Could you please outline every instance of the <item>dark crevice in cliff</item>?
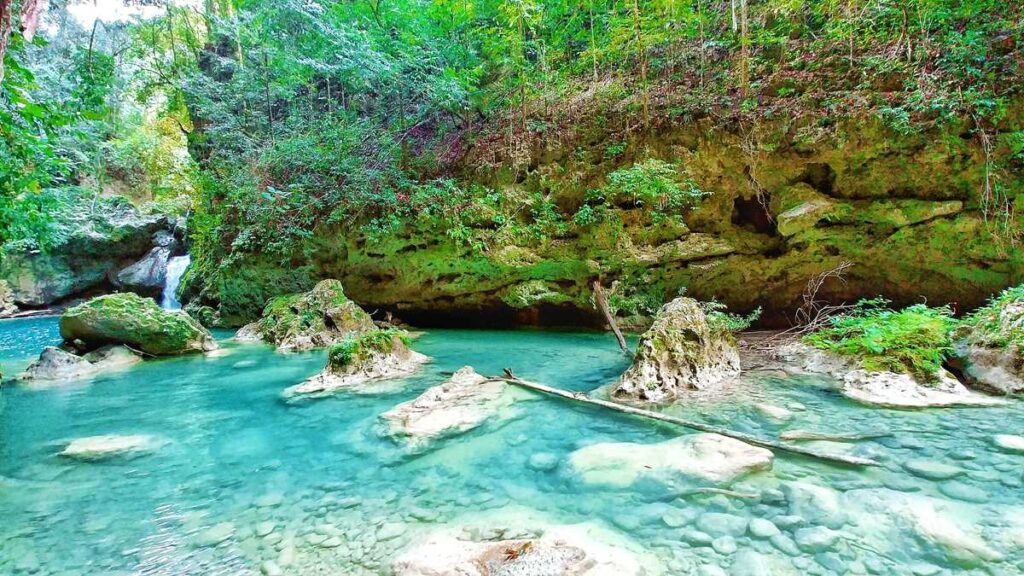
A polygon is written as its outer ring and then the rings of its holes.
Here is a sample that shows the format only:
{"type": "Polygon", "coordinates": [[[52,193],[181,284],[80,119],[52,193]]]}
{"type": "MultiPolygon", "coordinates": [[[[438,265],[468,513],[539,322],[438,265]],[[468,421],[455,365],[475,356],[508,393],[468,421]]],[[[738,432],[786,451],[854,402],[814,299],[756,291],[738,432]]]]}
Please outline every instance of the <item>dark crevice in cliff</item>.
{"type": "Polygon", "coordinates": [[[765,197],[761,198],[756,196],[749,198],[738,197],[734,199],[731,221],[734,225],[756,233],[775,236],[777,233],[776,224],[768,210],[769,198],[765,197]]]}

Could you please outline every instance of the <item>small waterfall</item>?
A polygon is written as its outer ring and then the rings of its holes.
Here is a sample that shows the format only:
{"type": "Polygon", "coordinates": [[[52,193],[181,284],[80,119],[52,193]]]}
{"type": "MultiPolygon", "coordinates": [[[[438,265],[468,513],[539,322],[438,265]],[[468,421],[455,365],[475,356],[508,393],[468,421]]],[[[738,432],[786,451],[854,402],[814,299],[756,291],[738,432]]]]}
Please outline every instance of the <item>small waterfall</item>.
{"type": "Polygon", "coordinates": [[[168,261],[166,275],[166,280],[161,299],[161,306],[166,309],[177,310],[181,308],[181,303],[177,300],[176,292],[183,274],[190,263],[190,255],[186,255],[172,258],[168,261]]]}

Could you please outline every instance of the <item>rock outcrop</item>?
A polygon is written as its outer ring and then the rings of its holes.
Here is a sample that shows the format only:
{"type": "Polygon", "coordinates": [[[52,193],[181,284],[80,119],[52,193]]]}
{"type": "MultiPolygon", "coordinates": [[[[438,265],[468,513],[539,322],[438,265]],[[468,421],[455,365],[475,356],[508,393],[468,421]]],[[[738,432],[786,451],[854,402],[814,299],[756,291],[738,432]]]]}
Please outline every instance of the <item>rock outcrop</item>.
{"type": "Polygon", "coordinates": [[[0,257],[0,280],[5,280],[11,289],[13,301],[20,306],[41,307],[107,285],[110,278],[116,277],[119,270],[137,261],[154,247],[156,235],[173,228],[165,215],[143,215],[127,199],[120,197],[94,199],[94,194],[63,190],[46,193],[62,196],[56,202],[61,208],[54,213],[56,245],[40,249],[33,245],[17,245],[5,246],[0,257]]]}
{"type": "Polygon", "coordinates": [[[64,312],[60,320],[60,334],[68,344],[81,351],[90,351],[109,344],[124,344],[148,354],[159,356],[208,351],[218,348],[216,342],[210,333],[196,321],[182,311],[168,311],[160,308],[153,300],[130,293],[122,293],[97,297],[64,312]]]}
{"type": "Polygon", "coordinates": [[[244,341],[262,340],[273,344],[282,350],[302,350],[333,345],[342,341],[374,330],[375,326],[370,316],[346,296],[341,283],[336,280],[322,280],[310,292],[277,297],[270,300],[264,309],[262,319],[247,325],[238,331],[237,338],[244,341]]]}
{"type": "Polygon", "coordinates": [[[9,286],[5,280],[0,280],[0,318],[4,318],[9,317],[17,313],[18,309],[14,302],[12,293],[9,286]]]}
{"type": "Polygon", "coordinates": [[[181,249],[176,239],[169,233],[165,231],[159,231],[154,236],[154,242],[155,246],[138,261],[116,273],[112,279],[114,285],[120,289],[155,297],[160,295],[166,283],[168,261],[181,249]]]}
{"type": "Polygon", "coordinates": [[[321,372],[303,383],[286,389],[281,395],[286,399],[301,397],[319,397],[329,395],[341,390],[354,388],[371,381],[406,376],[416,371],[420,365],[428,361],[427,357],[408,348],[405,333],[395,329],[374,329],[355,338],[349,338],[331,347],[327,367],[321,372]]]}
{"type": "Polygon", "coordinates": [[[571,467],[587,483],[620,487],[630,485],[642,477],[669,483],[684,480],[715,483],[729,483],[750,473],[772,468],[773,457],[771,451],[717,434],[698,433],[653,444],[619,443],[600,443],[584,447],[572,453],[569,459],[571,467]]]}
{"type": "Polygon", "coordinates": [[[142,361],[142,357],[123,346],[107,346],[80,356],[55,347],[46,347],[38,359],[34,362],[19,376],[20,380],[32,383],[37,383],[87,378],[113,370],[129,367],[142,361]]]}
{"type": "Polygon", "coordinates": [[[135,457],[158,449],[162,442],[152,436],[146,435],[101,435],[76,439],[70,442],[58,455],[86,462],[94,462],[119,457],[135,457]]]}
{"type": "Polygon", "coordinates": [[[861,368],[856,360],[840,356],[800,343],[790,343],[777,350],[780,357],[807,372],[829,375],[838,381],[842,394],[852,400],[869,405],[890,408],[918,408],[964,406],[990,406],[1004,404],[1004,400],[973,392],[967,388],[945,369],[941,369],[930,382],[923,382],[909,374],[890,372],[869,371],[861,368]]]}
{"type": "Polygon", "coordinates": [[[614,398],[651,402],[666,402],[693,391],[709,390],[738,375],[740,371],[739,353],[734,339],[729,331],[711,324],[698,302],[690,298],[680,297],[666,304],[660,309],[652,327],[641,336],[636,357],[612,392],[614,398]]]}
{"type": "Polygon", "coordinates": [[[388,435],[403,442],[414,452],[425,449],[438,439],[466,432],[486,423],[501,423],[516,414],[515,403],[530,396],[526,393],[500,381],[490,381],[478,374],[471,367],[467,366],[454,373],[450,379],[442,384],[428,389],[414,400],[400,404],[382,415],[388,435]]]}
{"type": "Polygon", "coordinates": [[[959,331],[955,351],[961,372],[971,386],[1000,394],[1018,394],[1024,392],[1024,285],[1005,291],[966,319],[959,331]]]}

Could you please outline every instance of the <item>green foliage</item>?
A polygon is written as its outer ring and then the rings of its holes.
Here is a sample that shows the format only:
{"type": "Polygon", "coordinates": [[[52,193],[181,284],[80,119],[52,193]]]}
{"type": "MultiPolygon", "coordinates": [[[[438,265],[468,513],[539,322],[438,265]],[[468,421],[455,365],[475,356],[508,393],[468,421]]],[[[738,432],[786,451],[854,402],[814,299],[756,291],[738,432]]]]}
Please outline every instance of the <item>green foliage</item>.
{"type": "Polygon", "coordinates": [[[956,332],[957,337],[966,338],[969,343],[986,347],[1001,348],[1012,346],[1024,347],[1024,285],[1008,288],[992,298],[983,306],[962,319],[958,324],[956,332]]]}
{"type": "Polygon", "coordinates": [[[862,300],[853,311],[832,319],[829,326],[804,338],[805,342],[822,349],[842,355],[856,358],[866,370],[909,373],[925,380],[933,380],[951,350],[950,331],[953,327],[952,311],[947,307],[929,307],[923,304],[916,305],[897,311],[888,308],[885,299],[862,300]]]}
{"type": "Polygon", "coordinates": [[[608,175],[606,187],[590,193],[590,200],[595,201],[601,200],[614,204],[627,204],[638,207],[645,207],[655,213],[673,212],[692,208],[703,198],[710,194],[699,189],[694,181],[687,178],[680,183],[680,176],[674,165],[655,159],[649,159],[630,167],[617,170],[608,175]]]}
{"type": "Polygon", "coordinates": [[[700,301],[700,305],[705,314],[708,325],[712,331],[722,333],[737,333],[747,329],[760,319],[762,311],[760,306],[745,316],[728,312],[726,305],[713,300],[710,301],[700,301]]]}
{"type": "Polygon", "coordinates": [[[364,333],[358,337],[346,339],[330,347],[328,353],[330,367],[337,369],[355,365],[376,355],[391,353],[396,339],[403,344],[407,345],[409,341],[409,335],[401,330],[394,328],[379,329],[364,333]]]}

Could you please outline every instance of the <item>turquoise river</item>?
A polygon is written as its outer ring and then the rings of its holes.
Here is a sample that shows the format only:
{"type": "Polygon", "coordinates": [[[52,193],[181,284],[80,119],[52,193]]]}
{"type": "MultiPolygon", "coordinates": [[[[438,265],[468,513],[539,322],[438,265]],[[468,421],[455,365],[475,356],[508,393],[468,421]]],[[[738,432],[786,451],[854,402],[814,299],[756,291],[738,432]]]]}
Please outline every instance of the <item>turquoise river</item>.
{"type": "MultiPolygon", "coordinates": [[[[588,485],[565,463],[573,450],[598,442],[654,443],[692,432],[549,397],[529,397],[517,415],[438,442],[432,450],[412,457],[381,432],[379,415],[469,364],[482,374],[498,374],[506,365],[528,379],[586,392],[612,382],[629,364],[606,334],[568,332],[430,330],[411,345],[433,359],[415,377],[380,384],[379,389],[290,404],[281,401],[280,392],[321,370],[325,353],[281,354],[266,346],[233,343],[221,332],[222,349],[213,354],[152,361],[90,380],[37,388],[7,383],[0,395],[0,574],[258,575],[268,561],[284,563],[284,574],[387,575],[400,552],[436,529],[464,526],[467,531],[508,527],[583,524],[642,559],[650,575],[861,574],[1024,574],[1024,455],[994,445],[996,434],[1022,434],[1024,404],[1016,400],[1004,407],[902,411],[863,407],[844,399],[827,379],[764,370],[750,372],[731,396],[669,409],[682,416],[772,438],[789,428],[838,433],[885,431],[888,436],[854,442],[811,442],[803,445],[874,458],[883,464],[876,468],[844,467],[778,452],[771,470],[754,473],[728,486],[640,479],[626,486],[588,485]],[[145,434],[161,439],[159,450],[131,459],[84,463],[57,455],[71,439],[104,434],[145,434]],[[765,403],[787,409],[784,419],[758,408],[765,403]]],[[[0,322],[0,364],[8,376],[22,370],[45,346],[59,341],[54,317],[0,322]]]]}

